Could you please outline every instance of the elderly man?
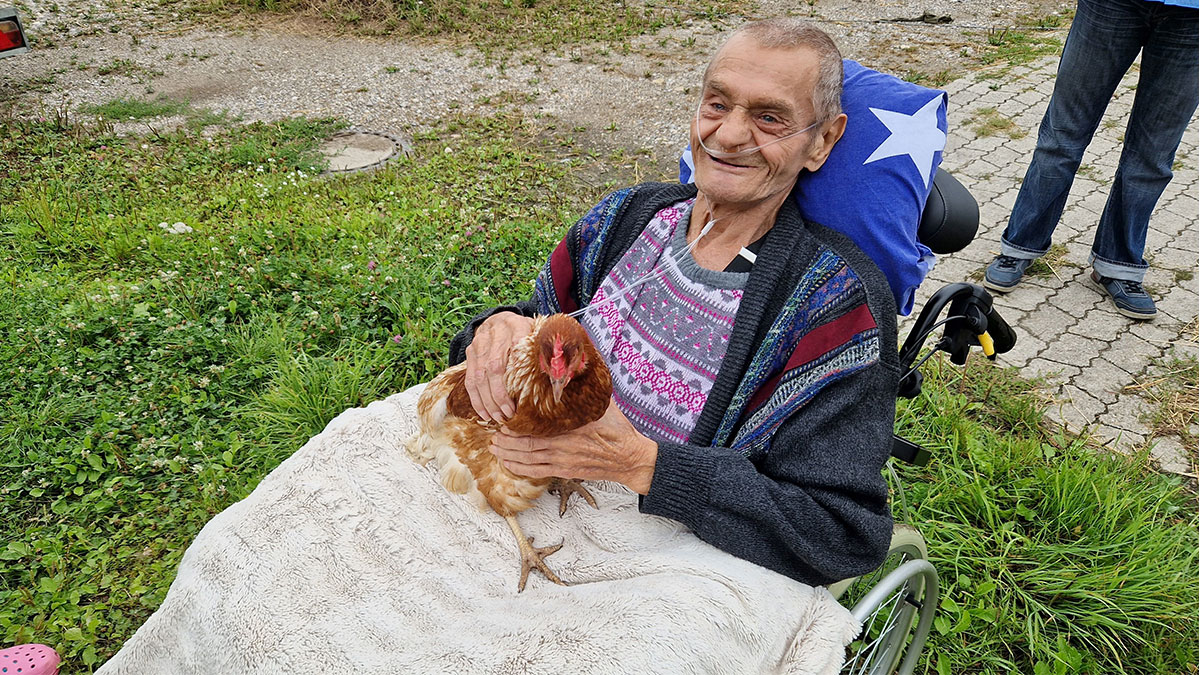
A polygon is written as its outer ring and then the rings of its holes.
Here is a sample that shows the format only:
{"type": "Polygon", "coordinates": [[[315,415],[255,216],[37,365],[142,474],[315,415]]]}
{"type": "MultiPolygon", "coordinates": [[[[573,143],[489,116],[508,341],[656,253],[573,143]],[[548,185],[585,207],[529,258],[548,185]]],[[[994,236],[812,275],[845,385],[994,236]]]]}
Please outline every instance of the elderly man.
{"type": "Polygon", "coordinates": [[[843,133],[847,117],[840,110],[842,59],[830,36],[800,20],[778,19],[749,24],[736,32],[709,63],[689,136],[695,153],[696,186],[645,184],[612,193],[571,228],[545,265],[531,301],[491,310],[475,318],[452,342],[451,361],[468,363],[468,387],[473,406],[485,419],[501,421],[514,410],[502,382],[508,348],[528,333],[532,315],[580,310],[579,319],[613,372],[614,400],[603,418],[573,432],[547,439],[498,434],[491,451],[515,474],[618,481],[641,495],[641,511],[677,520],[718,548],[809,584],[825,584],[874,569],[886,553],[892,524],[881,468],[889,453],[898,376],[894,300],[879,269],[843,235],[801,219],[789,195],[801,171],[818,171],[843,133]]]}

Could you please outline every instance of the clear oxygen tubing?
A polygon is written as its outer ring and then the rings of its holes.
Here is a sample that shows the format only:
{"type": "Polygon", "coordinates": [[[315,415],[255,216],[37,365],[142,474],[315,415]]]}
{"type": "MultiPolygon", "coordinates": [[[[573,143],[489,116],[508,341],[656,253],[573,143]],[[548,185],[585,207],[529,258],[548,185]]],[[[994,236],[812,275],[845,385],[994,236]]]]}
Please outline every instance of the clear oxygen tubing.
{"type": "Polygon", "coordinates": [[[697,105],[695,116],[697,136],[700,147],[711,156],[720,160],[736,159],[754,154],[762,149],[804,133],[819,125],[819,120],[799,130],[756,146],[735,152],[730,152],[715,150],[706,145],[703,136],[698,132],[701,121],[700,111],[703,103],[697,105]]]}
{"type": "MultiPolygon", "coordinates": [[[[644,275],[636,279],[615,295],[606,298],[598,303],[591,303],[566,315],[571,317],[577,318],[590,309],[612,303],[625,296],[637,287],[652,280],[657,276],[665,272],[667,262],[661,262],[644,275]]],[[[669,257],[668,260],[677,263],[682,260],[684,256],[689,255],[699,242],[711,229],[715,223],[724,218],[710,218],[697,235],[685,248],[669,257]]]]}

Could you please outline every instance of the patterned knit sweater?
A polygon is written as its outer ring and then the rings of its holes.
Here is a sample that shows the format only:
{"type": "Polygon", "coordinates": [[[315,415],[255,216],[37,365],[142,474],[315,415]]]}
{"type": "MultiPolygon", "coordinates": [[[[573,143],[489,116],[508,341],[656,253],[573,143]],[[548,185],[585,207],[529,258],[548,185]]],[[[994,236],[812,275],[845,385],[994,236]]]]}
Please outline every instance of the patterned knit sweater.
{"type": "Polygon", "coordinates": [[[686,236],[693,200],[673,204],[657,212],[634,243],[610,271],[579,320],[613,373],[613,399],[638,431],[656,441],[686,442],[703,408],[723,360],[748,273],[713,271],[700,267],[690,253],[686,236]]]}
{"type": "MultiPolygon", "coordinates": [[[[726,355],[704,406],[686,443],[660,441],[652,485],[641,503],[642,511],[682,521],[704,540],[732,554],[810,584],[824,584],[870,571],[881,563],[890,540],[891,520],[881,469],[890,451],[899,374],[894,301],[881,271],[844,236],[802,220],[790,200],[785,202],[757,257],[737,311],[726,355]]],[[[462,362],[476,326],[496,311],[513,311],[528,315],[574,310],[590,302],[611,270],[661,208],[695,196],[695,186],[650,183],[612,193],[570,229],[538,277],[533,300],[490,310],[473,319],[451,343],[451,363],[462,362]]]]}

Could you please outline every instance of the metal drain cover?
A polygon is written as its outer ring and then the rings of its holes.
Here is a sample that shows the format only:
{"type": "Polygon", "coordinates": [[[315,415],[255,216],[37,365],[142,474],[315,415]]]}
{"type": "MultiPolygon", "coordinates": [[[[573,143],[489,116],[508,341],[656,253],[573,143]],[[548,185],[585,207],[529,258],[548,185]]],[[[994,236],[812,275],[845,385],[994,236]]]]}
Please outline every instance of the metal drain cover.
{"type": "Polygon", "coordinates": [[[319,147],[320,152],[329,160],[328,173],[345,173],[375,169],[408,151],[409,147],[405,141],[390,134],[372,131],[352,130],[336,134],[319,147]]]}

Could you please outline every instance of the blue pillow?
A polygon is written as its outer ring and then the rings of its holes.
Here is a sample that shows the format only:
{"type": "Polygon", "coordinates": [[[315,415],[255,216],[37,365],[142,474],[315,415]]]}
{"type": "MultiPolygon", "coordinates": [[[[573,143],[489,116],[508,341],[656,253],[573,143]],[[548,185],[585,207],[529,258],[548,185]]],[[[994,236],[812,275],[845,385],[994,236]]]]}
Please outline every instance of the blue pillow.
{"type": "MultiPolygon", "coordinates": [[[[891,286],[900,314],[907,315],[912,311],[915,292],[934,262],[932,251],[917,241],[917,228],[946,142],[946,92],[922,87],[870,69],[848,59],[844,61],[844,82],[841,102],[848,119],[845,132],[820,170],[802,173],[793,192],[803,218],[846,234],[881,268],[891,286]]],[[[692,183],[693,166],[690,145],[680,160],[680,182],[692,183]]]]}

